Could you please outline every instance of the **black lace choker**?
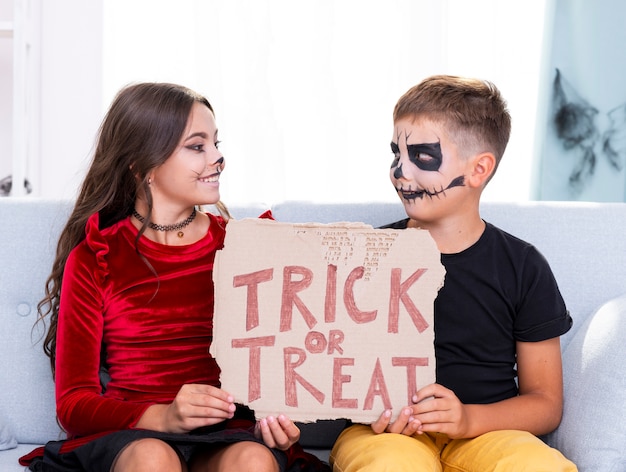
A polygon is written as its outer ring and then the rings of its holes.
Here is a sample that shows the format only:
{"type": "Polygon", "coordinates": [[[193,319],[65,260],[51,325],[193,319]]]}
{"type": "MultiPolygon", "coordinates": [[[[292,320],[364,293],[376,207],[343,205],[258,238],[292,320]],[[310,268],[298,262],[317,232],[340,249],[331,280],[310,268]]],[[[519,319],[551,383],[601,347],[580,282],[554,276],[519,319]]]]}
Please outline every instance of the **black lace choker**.
{"type": "MultiPolygon", "coordinates": [[[[149,222],[148,227],[156,231],[168,232],[171,231],[178,231],[177,235],[180,239],[184,236],[184,232],[181,230],[190,224],[194,220],[197,213],[195,207],[194,208],[190,215],[184,220],[178,223],[167,225],[162,225],[149,222]]],[[[143,224],[146,219],[135,210],[137,209],[133,209],[133,215],[139,222],[143,224]]]]}

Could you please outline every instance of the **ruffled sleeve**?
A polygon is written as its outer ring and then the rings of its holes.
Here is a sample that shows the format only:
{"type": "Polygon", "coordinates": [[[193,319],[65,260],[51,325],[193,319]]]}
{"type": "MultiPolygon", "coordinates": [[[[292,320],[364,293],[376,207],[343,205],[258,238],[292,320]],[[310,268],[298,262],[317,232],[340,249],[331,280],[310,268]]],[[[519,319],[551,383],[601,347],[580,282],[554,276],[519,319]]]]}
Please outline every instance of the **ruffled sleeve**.
{"type": "Polygon", "coordinates": [[[99,283],[103,283],[108,275],[109,271],[106,257],[109,252],[109,247],[107,242],[99,228],[99,215],[97,212],[88,219],[85,230],[85,242],[94,254],[96,263],[95,270],[97,274],[99,283]]]}

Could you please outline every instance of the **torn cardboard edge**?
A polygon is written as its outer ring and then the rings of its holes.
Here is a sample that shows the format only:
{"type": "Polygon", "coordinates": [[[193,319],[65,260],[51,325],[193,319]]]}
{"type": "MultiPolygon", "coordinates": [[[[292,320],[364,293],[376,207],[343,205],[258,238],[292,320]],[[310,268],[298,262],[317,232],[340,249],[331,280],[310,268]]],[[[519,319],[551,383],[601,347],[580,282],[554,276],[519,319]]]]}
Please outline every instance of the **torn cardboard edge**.
{"type": "Polygon", "coordinates": [[[446,275],[436,245],[426,230],[375,229],[362,223],[344,222],[329,224],[308,223],[293,224],[264,219],[245,219],[228,223],[224,248],[216,254],[214,272],[215,296],[214,337],[211,350],[222,370],[222,387],[255,410],[258,417],[284,413],[295,421],[308,422],[323,419],[347,418],[357,422],[369,423],[377,419],[385,408],[397,410],[409,404],[414,391],[435,381],[433,303],[446,275]]]}

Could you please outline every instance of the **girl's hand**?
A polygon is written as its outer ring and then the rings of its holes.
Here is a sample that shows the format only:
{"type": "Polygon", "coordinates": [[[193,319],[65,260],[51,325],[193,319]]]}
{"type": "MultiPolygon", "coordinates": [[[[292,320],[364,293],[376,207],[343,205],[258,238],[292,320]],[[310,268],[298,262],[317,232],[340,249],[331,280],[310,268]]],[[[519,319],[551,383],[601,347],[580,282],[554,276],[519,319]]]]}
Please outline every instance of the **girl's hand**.
{"type": "Polygon", "coordinates": [[[261,419],[257,421],[255,429],[255,436],[263,441],[268,447],[282,450],[286,450],[299,440],[300,436],[300,430],[289,418],[281,414],[277,418],[270,416],[261,419]]]}
{"type": "Polygon", "coordinates": [[[447,434],[451,439],[461,438],[465,438],[469,429],[468,418],[465,406],[452,391],[438,384],[431,384],[421,389],[413,396],[412,400],[414,404],[411,407],[413,419],[419,423],[416,433],[420,434],[424,432],[438,432],[447,434]]]}
{"type": "Polygon", "coordinates": [[[135,427],[175,433],[185,433],[197,428],[216,424],[233,417],[236,407],[232,396],[219,388],[208,385],[196,384],[187,384],[182,386],[172,403],[152,405],[146,411],[142,417],[137,423],[135,427]]]}

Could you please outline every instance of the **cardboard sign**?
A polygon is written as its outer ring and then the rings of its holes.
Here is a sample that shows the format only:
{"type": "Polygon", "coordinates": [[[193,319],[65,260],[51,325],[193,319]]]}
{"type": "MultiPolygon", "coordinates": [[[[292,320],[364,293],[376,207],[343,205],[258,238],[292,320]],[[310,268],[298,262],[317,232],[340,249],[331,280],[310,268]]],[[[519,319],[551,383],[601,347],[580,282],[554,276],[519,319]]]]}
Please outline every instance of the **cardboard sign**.
{"type": "Polygon", "coordinates": [[[217,252],[214,271],[215,293],[214,339],[211,350],[222,370],[222,387],[256,411],[258,417],[283,413],[298,421],[345,418],[364,423],[373,422],[387,407],[397,411],[408,404],[415,390],[435,381],[433,304],[445,274],[436,245],[426,230],[382,230],[358,223],[316,224],[287,224],[261,218],[228,222],[224,249],[217,252]]]}

